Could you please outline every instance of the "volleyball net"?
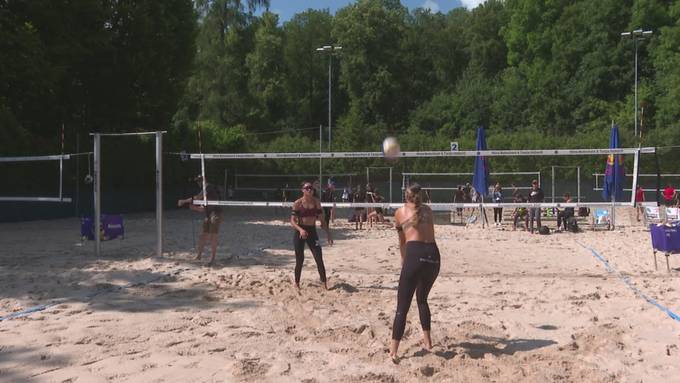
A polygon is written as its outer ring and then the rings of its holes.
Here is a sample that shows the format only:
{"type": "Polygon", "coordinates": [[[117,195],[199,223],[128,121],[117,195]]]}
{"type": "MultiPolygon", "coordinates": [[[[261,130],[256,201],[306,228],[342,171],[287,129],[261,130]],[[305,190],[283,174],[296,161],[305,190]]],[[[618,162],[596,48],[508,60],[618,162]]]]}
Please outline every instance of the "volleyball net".
{"type": "MultiPolygon", "coordinates": [[[[268,165],[285,163],[289,167],[295,167],[295,163],[305,163],[301,167],[309,169],[319,168],[319,176],[311,172],[299,175],[303,177],[314,175],[305,180],[311,182],[317,179],[323,190],[326,179],[333,178],[332,171],[325,173],[323,166],[329,169],[349,169],[353,177],[358,171],[352,170],[363,167],[367,169],[366,183],[354,181],[358,186],[351,193],[366,192],[375,186],[376,176],[368,168],[389,168],[393,178],[392,170],[399,178],[399,190],[403,190],[416,180],[426,191],[440,191],[444,193],[440,198],[431,199],[429,205],[433,210],[446,211],[456,208],[493,207],[538,207],[542,208],[561,207],[633,206],[635,202],[632,192],[614,200],[594,197],[576,199],[569,203],[561,202],[562,192],[553,186],[551,201],[544,189],[547,202],[509,202],[495,203],[488,198],[475,202],[452,202],[451,193],[465,181],[472,184],[474,161],[478,156],[490,161],[492,170],[495,162],[506,167],[513,162],[522,163],[523,171],[487,172],[487,186],[497,182],[502,184],[507,194],[521,193],[528,197],[531,180],[539,179],[545,184],[544,170],[551,168],[551,163],[559,162],[560,157],[579,157],[585,169],[589,163],[591,169],[605,169],[607,162],[616,157],[633,176],[624,180],[624,189],[634,189],[637,184],[641,155],[656,153],[654,147],[638,148],[588,149],[508,150],[461,151],[406,151],[401,153],[397,161],[386,161],[382,152],[320,152],[298,153],[192,153],[187,156],[200,164],[200,174],[215,184],[215,177],[210,175],[213,168],[223,168],[225,163],[248,169],[268,169],[268,165]],[[444,168],[449,171],[409,172],[415,165],[434,161],[436,158],[438,170],[444,168]]],[[[292,195],[287,200],[277,199],[261,200],[234,198],[214,200],[194,200],[195,205],[271,207],[288,207],[300,196],[299,185],[289,186],[292,195]]],[[[368,198],[348,200],[337,197],[335,201],[321,203],[323,207],[351,208],[383,208],[392,209],[403,205],[402,195],[385,198],[386,190],[382,189],[382,202],[375,202],[368,198]]],[[[284,177],[285,170],[278,173],[265,173],[258,179],[265,179],[273,174],[284,177]]],[[[578,175],[580,187],[581,170],[579,166],[578,175]]],[[[248,173],[254,179],[255,173],[248,173]]],[[[337,191],[338,196],[344,191],[337,191]]],[[[576,192],[570,194],[576,197],[576,192]]],[[[545,189],[547,185],[540,185],[545,189]]]]}
{"type": "MultiPolygon", "coordinates": [[[[81,194],[92,196],[95,227],[99,227],[101,214],[112,210],[114,187],[116,196],[122,196],[129,187],[132,194],[124,201],[144,201],[145,211],[156,205],[156,226],[143,224],[146,238],[156,232],[157,253],[162,255],[163,209],[164,182],[174,194],[167,194],[165,208],[175,204],[177,196],[194,195],[202,189],[204,198],[192,201],[196,205],[253,208],[290,208],[293,202],[302,195],[300,188],[303,181],[317,184],[319,197],[331,183],[335,188],[333,198],[322,200],[322,206],[343,209],[370,208],[394,209],[403,205],[403,190],[416,181],[431,195],[428,204],[434,211],[450,211],[457,208],[502,207],[533,207],[537,208],[635,206],[634,190],[642,178],[655,173],[655,169],[641,165],[655,162],[640,159],[656,153],[654,148],[514,150],[458,151],[404,151],[397,160],[387,161],[381,152],[242,153],[163,153],[162,148],[162,131],[135,138],[135,143],[149,152],[146,158],[121,159],[117,150],[121,144],[130,145],[132,141],[116,141],[101,149],[101,134],[95,135],[93,152],[25,157],[0,157],[0,175],[6,182],[0,188],[0,202],[73,202],[73,186],[82,186],[81,194]],[[574,178],[586,184],[590,180],[580,174],[595,174],[604,170],[613,157],[620,160],[628,174],[622,182],[625,191],[622,198],[607,201],[598,193],[564,203],[560,197],[567,191],[574,196],[578,194],[559,184],[556,179],[574,178]],[[496,203],[487,197],[475,202],[453,201],[453,194],[459,186],[473,182],[474,162],[478,157],[488,161],[487,185],[500,184],[506,194],[502,203],[496,203]],[[516,202],[516,194],[528,195],[530,182],[539,179],[545,195],[545,202],[516,202]],[[207,182],[215,184],[222,191],[217,199],[208,199],[205,190],[206,184],[196,185],[193,178],[200,173],[207,182]],[[562,162],[578,163],[577,171],[559,168],[553,164],[562,162]],[[140,198],[137,187],[152,190],[148,196],[140,198]],[[155,157],[152,153],[151,134],[156,136],[155,157]],[[177,190],[180,183],[191,190],[177,190]],[[169,170],[163,177],[163,167],[169,170]],[[125,179],[128,184],[121,184],[120,179],[125,179]]],[[[597,185],[602,185],[603,177],[594,175],[597,185]]],[[[96,239],[97,253],[100,246],[96,239]]]]}
{"type": "Polygon", "coordinates": [[[4,180],[0,189],[0,202],[39,202],[72,203],[74,191],[73,182],[78,177],[79,170],[76,161],[79,157],[86,160],[93,154],[90,152],[79,153],[35,156],[0,157],[0,177],[4,180]],[[45,168],[51,169],[46,172],[45,168]]]}

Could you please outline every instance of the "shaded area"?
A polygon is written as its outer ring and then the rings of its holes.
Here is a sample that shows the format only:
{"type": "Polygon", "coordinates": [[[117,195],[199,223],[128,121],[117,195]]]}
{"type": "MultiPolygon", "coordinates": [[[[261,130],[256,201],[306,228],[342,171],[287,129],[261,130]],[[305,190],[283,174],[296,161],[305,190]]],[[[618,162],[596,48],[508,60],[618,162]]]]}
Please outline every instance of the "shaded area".
{"type": "MultiPolygon", "coordinates": [[[[491,354],[495,356],[506,355],[513,355],[518,352],[524,352],[531,351],[553,345],[558,343],[554,341],[545,339],[508,339],[478,335],[475,335],[471,338],[480,342],[462,342],[458,344],[449,346],[448,348],[463,348],[462,352],[474,359],[483,358],[485,354],[491,354]]],[[[448,354],[440,356],[447,358],[448,354]]]]}
{"type": "Polygon", "coordinates": [[[71,362],[71,358],[58,354],[56,354],[48,348],[44,348],[7,346],[0,346],[0,381],[7,382],[16,382],[25,381],[31,378],[35,378],[53,371],[69,366],[71,362]],[[38,370],[39,372],[28,375],[21,372],[26,370],[22,368],[24,366],[35,366],[29,370],[38,370]]]}

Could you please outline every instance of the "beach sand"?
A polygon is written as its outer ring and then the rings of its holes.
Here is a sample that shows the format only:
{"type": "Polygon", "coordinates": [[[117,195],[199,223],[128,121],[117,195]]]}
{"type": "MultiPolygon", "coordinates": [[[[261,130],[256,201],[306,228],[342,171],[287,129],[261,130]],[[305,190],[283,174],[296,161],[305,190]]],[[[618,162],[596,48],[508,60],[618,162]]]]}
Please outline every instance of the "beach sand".
{"type": "Polygon", "coordinates": [[[126,215],[126,239],[103,242],[103,256],[95,258],[92,242],[79,243],[79,220],[73,219],[0,224],[0,317],[41,304],[54,304],[28,316],[0,322],[0,382],[511,382],[680,382],[680,323],[638,295],[615,273],[610,273],[590,249],[602,257],[634,287],[676,313],[680,313],[680,258],[671,255],[671,272],[667,274],[663,255],[659,255],[659,271],[654,270],[649,231],[634,221],[633,210],[617,209],[618,229],[611,231],[589,231],[542,236],[474,224],[468,227],[440,223],[435,227],[442,256],[441,272],[430,295],[433,350],[423,350],[416,302],[410,310],[399,364],[392,364],[387,354],[395,308],[400,263],[396,231],[387,228],[357,231],[344,220],[335,221],[335,245],[323,248],[330,290],[322,289],[311,253],[307,250],[300,292],[292,287],[293,269],[292,233],[284,210],[226,209],[227,222],[223,224],[217,265],[211,268],[193,259],[192,248],[200,217],[188,211],[166,211],[164,257],[155,257],[154,214],[126,215]]]}

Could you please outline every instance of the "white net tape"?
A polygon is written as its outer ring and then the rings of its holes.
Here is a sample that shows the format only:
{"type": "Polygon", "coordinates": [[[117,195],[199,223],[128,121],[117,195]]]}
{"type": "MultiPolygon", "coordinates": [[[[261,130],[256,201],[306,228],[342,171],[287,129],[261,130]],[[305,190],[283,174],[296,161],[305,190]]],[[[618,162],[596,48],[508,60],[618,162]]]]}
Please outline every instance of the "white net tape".
{"type": "MultiPolygon", "coordinates": [[[[449,157],[471,157],[484,156],[488,157],[503,156],[569,156],[623,154],[650,153],[655,153],[655,147],[645,147],[643,148],[591,149],[562,149],[540,150],[497,150],[475,151],[429,151],[401,152],[399,157],[408,158],[449,157]]],[[[282,153],[216,153],[204,154],[196,153],[190,154],[190,158],[195,159],[299,159],[306,158],[310,159],[327,158],[384,158],[383,152],[322,152],[288,153],[280,152],[282,153]]]]}

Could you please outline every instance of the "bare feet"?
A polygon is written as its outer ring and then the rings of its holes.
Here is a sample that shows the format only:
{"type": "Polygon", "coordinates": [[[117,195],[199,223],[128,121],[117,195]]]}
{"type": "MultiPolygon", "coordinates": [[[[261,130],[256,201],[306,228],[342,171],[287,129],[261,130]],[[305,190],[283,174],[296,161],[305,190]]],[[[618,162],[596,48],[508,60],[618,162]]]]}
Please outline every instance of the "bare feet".
{"type": "Polygon", "coordinates": [[[430,332],[429,330],[424,330],[423,333],[423,340],[424,346],[427,350],[431,350],[432,348],[432,343],[431,339],[430,332]]]}
{"type": "Polygon", "coordinates": [[[391,342],[389,355],[391,360],[394,364],[398,364],[399,363],[399,359],[397,355],[397,353],[400,341],[398,340],[394,340],[394,338],[391,342]]]}

